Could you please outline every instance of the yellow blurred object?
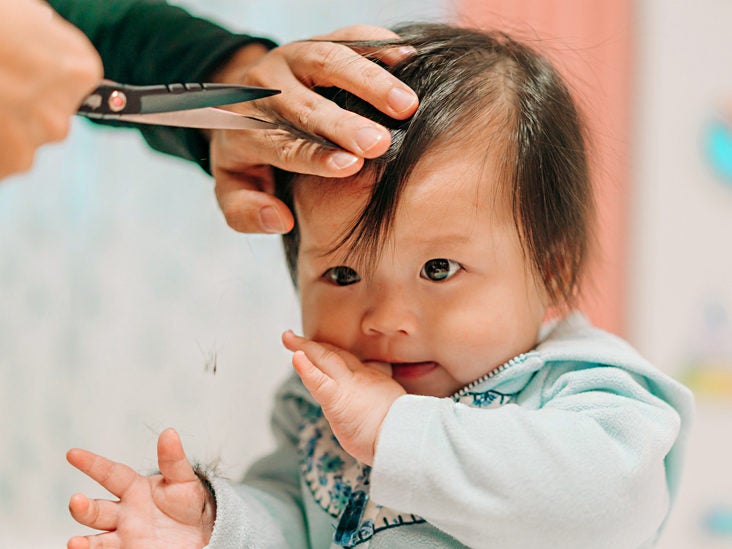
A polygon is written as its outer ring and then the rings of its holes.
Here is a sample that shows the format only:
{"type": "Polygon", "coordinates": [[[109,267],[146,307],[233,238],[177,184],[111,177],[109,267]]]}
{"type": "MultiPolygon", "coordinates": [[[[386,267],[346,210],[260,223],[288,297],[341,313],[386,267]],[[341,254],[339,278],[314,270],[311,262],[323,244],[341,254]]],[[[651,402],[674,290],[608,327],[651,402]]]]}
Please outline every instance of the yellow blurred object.
{"type": "Polygon", "coordinates": [[[716,363],[695,363],[685,374],[681,376],[681,381],[684,383],[697,394],[732,397],[732,364],[728,365],[716,363]]]}

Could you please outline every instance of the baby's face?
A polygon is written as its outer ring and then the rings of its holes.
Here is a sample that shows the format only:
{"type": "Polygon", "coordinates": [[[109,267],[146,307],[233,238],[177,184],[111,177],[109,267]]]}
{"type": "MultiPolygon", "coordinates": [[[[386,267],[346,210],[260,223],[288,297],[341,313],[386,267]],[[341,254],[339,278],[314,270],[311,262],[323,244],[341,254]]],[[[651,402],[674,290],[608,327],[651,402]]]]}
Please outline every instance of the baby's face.
{"type": "Polygon", "coordinates": [[[362,177],[344,181],[330,181],[308,176],[299,179],[295,187],[295,202],[301,237],[298,259],[298,277],[304,336],[349,350],[363,361],[371,360],[392,363],[393,377],[408,393],[446,397],[513,357],[534,347],[545,310],[544,295],[524,257],[507,198],[497,191],[494,166],[462,147],[445,148],[419,161],[401,197],[393,229],[378,262],[368,274],[344,262],[345,250],[326,254],[365,205],[371,182],[362,177]]]}

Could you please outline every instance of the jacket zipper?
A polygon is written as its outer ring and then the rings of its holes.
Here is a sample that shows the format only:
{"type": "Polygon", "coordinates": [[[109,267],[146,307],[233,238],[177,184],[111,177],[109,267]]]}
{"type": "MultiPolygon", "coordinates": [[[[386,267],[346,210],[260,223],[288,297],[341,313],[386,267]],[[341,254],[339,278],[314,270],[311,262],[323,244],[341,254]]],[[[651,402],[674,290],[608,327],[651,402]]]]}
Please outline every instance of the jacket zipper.
{"type": "Polygon", "coordinates": [[[475,380],[456,392],[451,397],[452,399],[457,401],[464,396],[474,388],[509,368],[525,361],[530,353],[521,353],[486,374],[475,380]]]}

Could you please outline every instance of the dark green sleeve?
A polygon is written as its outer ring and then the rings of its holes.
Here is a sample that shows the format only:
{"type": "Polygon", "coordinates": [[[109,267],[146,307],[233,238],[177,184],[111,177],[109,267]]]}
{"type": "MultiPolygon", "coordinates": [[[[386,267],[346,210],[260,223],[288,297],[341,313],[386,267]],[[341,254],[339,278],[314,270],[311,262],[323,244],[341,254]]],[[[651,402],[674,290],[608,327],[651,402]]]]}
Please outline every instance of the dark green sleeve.
{"type": "MultiPolygon", "coordinates": [[[[232,33],[208,21],[193,16],[181,8],[169,5],[163,0],[49,0],[50,5],[87,35],[101,55],[105,71],[105,77],[119,82],[138,85],[204,81],[238,49],[252,42],[258,42],[270,48],[276,46],[270,40],[232,33]]],[[[140,125],[136,126],[151,146],[160,151],[198,162],[205,170],[209,171],[209,151],[208,142],[199,130],[140,125]]]]}

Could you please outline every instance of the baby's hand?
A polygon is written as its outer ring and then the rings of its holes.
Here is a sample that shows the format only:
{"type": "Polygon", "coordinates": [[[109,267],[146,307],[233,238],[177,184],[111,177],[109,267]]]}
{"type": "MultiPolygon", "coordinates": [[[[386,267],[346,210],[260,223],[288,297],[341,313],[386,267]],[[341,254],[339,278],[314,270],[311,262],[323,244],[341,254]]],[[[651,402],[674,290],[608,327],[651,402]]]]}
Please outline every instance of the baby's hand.
{"type": "Polygon", "coordinates": [[[293,366],[311,395],[321,406],[334,434],[345,451],[363,463],[372,465],[379,432],[383,421],[393,402],[400,396],[406,394],[405,390],[391,378],[390,364],[376,362],[364,364],[351,354],[332,345],[317,343],[288,331],[283,334],[283,344],[293,352],[293,366]]]}
{"type": "Polygon", "coordinates": [[[160,473],[149,477],[142,476],[124,464],[114,462],[85,450],[73,449],[67,453],[68,461],[117,497],[118,501],[92,500],[79,493],[70,498],[69,509],[74,519],[81,524],[104,532],[91,536],[78,536],[68,540],[68,549],[166,548],[199,549],[207,544],[210,538],[215,517],[215,503],[209,491],[196,475],[186,458],[179,438],[175,430],[167,429],[159,436],[157,448],[160,473]]]}

